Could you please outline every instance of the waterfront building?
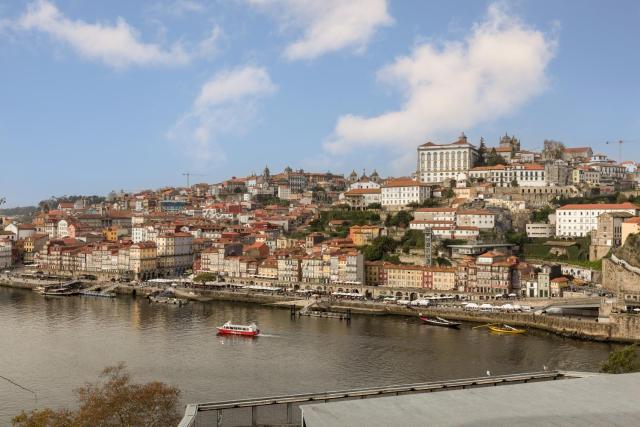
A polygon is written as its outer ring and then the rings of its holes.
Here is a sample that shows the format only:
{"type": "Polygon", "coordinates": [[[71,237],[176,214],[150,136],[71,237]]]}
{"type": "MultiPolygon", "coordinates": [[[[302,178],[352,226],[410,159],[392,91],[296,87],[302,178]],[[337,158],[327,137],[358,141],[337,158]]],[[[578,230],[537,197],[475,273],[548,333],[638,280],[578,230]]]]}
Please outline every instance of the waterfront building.
{"type": "Polygon", "coordinates": [[[365,261],[365,286],[379,286],[383,283],[384,273],[384,261],[365,261]]]}
{"type": "Polygon", "coordinates": [[[388,263],[384,263],[383,268],[382,279],[380,285],[393,288],[420,288],[432,290],[447,291],[451,291],[456,289],[456,268],[443,267],[410,265],[397,265],[388,263]]]}
{"type": "Polygon", "coordinates": [[[330,282],[331,274],[329,264],[325,258],[321,255],[303,256],[301,263],[301,274],[302,278],[301,281],[305,283],[320,283],[325,284],[330,282]]]}
{"type": "Polygon", "coordinates": [[[190,233],[180,232],[174,233],[166,233],[161,235],[156,238],[155,242],[157,246],[158,267],[164,274],[175,274],[182,273],[193,266],[193,237],[190,233]]]}
{"type": "Polygon", "coordinates": [[[464,291],[469,292],[497,295],[501,295],[508,294],[519,289],[520,285],[517,281],[517,275],[515,271],[519,261],[516,257],[507,255],[501,252],[493,251],[489,251],[480,255],[476,258],[465,258],[459,262],[457,269],[458,273],[460,287],[464,286],[464,291]]]}
{"type": "Polygon", "coordinates": [[[329,261],[330,269],[330,279],[332,284],[359,285],[364,285],[364,258],[361,251],[341,251],[331,254],[329,261]]]}
{"type": "Polygon", "coordinates": [[[13,242],[8,239],[0,239],[0,268],[7,268],[13,265],[13,242]]]}
{"type": "Polygon", "coordinates": [[[458,140],[449,144],[435,144],[431,141],[421,145],[417,148],[417,173],[419,181],[429,183],[440,183],[447,182],[452,179],[456,179],[459,174],[468,172],[475,164],[479,158],[478,152],[475,146],[469,143],[466,136],[463,133],[458,140]]]}
{"type": "Polygon", "coordinates": [[[157,271],[157,266],[158,262],[157,257],[157,245],[153,242],[140,242],[132,245],[129,249],[129,269],[134,275],[136,279],[144,280],[155,276],[157,271]]]}
{"type": "Polygon", "coordinates": [[[573,204],[562,206],[556,210],[556,236],[561,237],[583,237],[593,230],[597,229],[597,219],[601,214],[609,212],[625,212],[635,216],[638,212],[639,207],[629,202],[617,204],[573,204]]]}
{"type": "Polygon", "coordinates": [[[277,274],[278,281],[294,284],[300,282],[302,277],[301,266],[301,257],[293,254],[277,255],[277,268],[278,276],[277,274]]]}

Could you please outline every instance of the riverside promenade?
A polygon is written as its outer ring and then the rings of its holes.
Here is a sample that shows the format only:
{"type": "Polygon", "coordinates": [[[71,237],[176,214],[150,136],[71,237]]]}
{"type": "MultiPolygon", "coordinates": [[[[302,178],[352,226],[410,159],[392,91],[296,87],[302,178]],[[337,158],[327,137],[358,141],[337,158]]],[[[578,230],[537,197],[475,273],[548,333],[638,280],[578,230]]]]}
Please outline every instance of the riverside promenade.
{"type": "MultiPolygon", "coordinates": [[[[458,306],[452,305],[412,308],[394,304],[385,304],[369,300],[361,301],[331,298],[323,300],[324,309],[335,312],[349,312],[364,315],[393,315],[415,317],[420,313],[439,316],[454,320],[477,323],[506,323],[510,325],[547,331],[566,337],[606,342],[636,343],[640,342],[640,315],[611,313],[608,317],[599,319],[574,317],[529,313],[467,311],[458,306]]],[[[313,300],[299,295],[239,289],[235,290],[207,290],[188,288],[175,288],[177,297],[205,303],[209,301],[226,301],[266,305],[289,310],[293,306],[300,310],[313,300]]],[[[55,281],[27,280],[0,276],[0,286],[29,289],[48,284],[55,284],[55,281]]],[[[119,293],[141,296],[163,288],[133,286],[129,284],[118,284],[115,291],[119,293]]],[[[105,286],[114,284],[105,282],[105,286]]]]}

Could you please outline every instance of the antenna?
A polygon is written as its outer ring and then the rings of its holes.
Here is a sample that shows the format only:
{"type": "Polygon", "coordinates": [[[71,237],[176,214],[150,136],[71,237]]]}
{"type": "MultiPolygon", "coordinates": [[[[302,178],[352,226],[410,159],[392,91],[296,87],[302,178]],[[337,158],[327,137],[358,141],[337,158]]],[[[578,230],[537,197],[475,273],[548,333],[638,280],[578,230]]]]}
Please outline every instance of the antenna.
{"type": "Polygon", "coordinates": [[[189,172],[185,172],[181,174],[184,176],[186,176],[187,182],[187,188],[191,187],[190,186],[190,177],[193,176],[205,176],[204,174],[200,174],[189,172]]]}
{"type": "MultiPolygon", "coordinates": [[[[621,163],[622,161],[621,151],[622,149],[622,145],[624,142],[623,140],[619,140],[618,142],[617,140],[618,148],[618,163],[621,163]]],[[[616,143],[617,142],[607,141],[606,142],[607,145],[616,143]]]]}

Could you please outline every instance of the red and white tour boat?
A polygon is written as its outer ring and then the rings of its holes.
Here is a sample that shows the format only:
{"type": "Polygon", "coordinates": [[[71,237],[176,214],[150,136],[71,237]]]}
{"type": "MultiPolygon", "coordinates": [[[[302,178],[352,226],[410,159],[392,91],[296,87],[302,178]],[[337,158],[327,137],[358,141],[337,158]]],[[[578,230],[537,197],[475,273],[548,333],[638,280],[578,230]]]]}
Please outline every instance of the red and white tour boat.
{"type": "Polygon", "coordinates": [[[228,320],[224,325],[217,327],[219,335],[231,335],[252,336],[257,336],[260,332],[255,323],[248,325],[239,325],[233,324],[228,320]]]}

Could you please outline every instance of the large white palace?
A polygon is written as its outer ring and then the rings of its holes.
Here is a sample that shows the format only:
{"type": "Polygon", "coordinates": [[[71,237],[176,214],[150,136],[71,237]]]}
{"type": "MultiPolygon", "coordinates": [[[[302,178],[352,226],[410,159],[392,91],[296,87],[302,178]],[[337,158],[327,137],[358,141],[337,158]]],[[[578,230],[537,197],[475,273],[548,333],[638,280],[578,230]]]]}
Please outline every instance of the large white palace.
{"type": "Polygon", "coordinates": [[[446,144],[436,144],[429,142],[418,146],[418,163],[417,172],[419,180],[426,183],[443,182],[452,179],[456,179],[458,175],[462,173],[466,174],[475,164],[480,156],[475,146],[467,142],[467,138],[463,133],[458,140],[452,143],[446,144]]]}

